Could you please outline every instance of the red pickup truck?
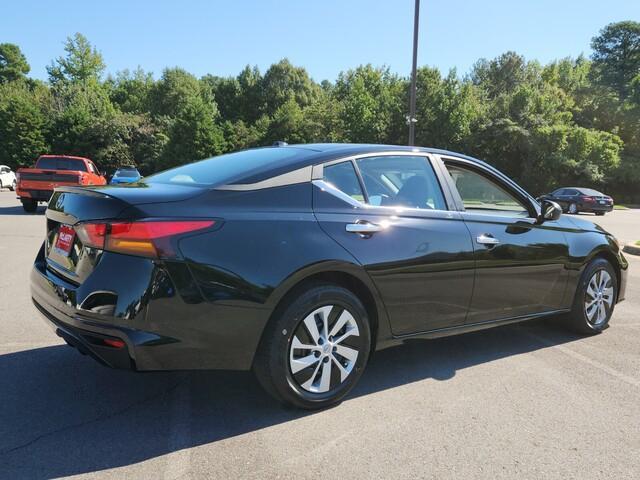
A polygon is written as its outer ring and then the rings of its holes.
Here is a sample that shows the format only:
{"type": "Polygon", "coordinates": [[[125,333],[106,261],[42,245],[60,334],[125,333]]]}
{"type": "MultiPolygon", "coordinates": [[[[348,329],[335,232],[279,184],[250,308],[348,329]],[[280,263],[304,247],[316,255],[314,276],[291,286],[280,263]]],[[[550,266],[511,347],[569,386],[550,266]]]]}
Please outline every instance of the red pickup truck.
{"type": "Polygon", "coordinates": [[[38,158],[34,168],[21,168],[16,171],[17,183],[16,192],[26,212],[36,212],[38,202],[48,202],[55,188],[59,186],[88,185],[103,185],[107,183],[105,178],[90,159],[82,157],[59,155],[42,155],[38,158]]]}

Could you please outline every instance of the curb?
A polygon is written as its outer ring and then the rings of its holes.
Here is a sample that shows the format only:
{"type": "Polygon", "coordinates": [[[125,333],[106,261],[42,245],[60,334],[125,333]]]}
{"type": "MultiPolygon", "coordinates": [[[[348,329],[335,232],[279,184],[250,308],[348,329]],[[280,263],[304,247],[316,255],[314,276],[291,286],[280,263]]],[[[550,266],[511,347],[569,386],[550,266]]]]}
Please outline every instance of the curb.
{"type": "Polygon", "coordinates": [[[640,257],[640,246],[630,244],[626,244],[623,248],[623,252],[633,255],[639,255],[640,257]]]}

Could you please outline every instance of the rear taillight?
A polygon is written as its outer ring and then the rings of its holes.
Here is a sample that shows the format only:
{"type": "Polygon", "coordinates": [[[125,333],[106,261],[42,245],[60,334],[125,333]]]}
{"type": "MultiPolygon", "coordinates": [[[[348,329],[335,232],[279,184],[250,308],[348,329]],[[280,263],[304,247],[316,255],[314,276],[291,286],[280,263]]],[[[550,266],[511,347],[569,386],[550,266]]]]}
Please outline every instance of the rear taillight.
{"type": "Polygon", "coordinates": [[[590,196],[581,196],[581,200],[588,203],[592,203],[595,202],[595,198],[590,196]]]}
{"type": "Polygon", "coordinates": [[[82,223],[75,226],[76,231],[80,239],[85,246],[120,253],[153,258],[170,258],[176,255],[173,243],[173,237],[209,228],[215,224],[215,220],[151,220],[149,221],[121,222],[95,223],[82,223]]]}

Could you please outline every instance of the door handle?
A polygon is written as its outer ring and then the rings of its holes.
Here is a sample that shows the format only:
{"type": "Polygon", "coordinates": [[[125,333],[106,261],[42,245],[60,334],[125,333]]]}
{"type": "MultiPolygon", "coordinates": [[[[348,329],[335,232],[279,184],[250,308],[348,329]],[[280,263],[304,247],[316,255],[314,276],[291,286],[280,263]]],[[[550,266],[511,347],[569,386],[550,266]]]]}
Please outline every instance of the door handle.
{"type": "Polygon", "coordinates": [[[385,228],[384,226],[367,222],[363,222],[361,223],[355,223],[347,224],[345,228],[347,232],[352,233],[357,233],[363,235],[369,235],[384,230],[385,228]]]}
{"type": "Polygon", "coordinates": [[[490,234],[482,234],[478,236],[477,236],[476,240],[478,244],[489,245],[496,245],[500,243],[501,242],[490,234]]]}

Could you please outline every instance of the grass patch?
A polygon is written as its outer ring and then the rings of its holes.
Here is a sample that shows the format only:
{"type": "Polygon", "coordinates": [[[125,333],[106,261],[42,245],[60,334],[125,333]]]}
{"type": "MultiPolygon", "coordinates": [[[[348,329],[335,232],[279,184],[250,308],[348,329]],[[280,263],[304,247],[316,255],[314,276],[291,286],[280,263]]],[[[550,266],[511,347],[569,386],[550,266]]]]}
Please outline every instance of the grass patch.
{"type": "Polygon", "coordinates": [[[640,240],[638,241],[636,241],[635,244],[636,246],[640,246],[640,240]]]}
{"type": "Polygon", "coordinates": [[[614,205],[614,210],[628,210],[629,208],[623,205],[614,205]]]}

